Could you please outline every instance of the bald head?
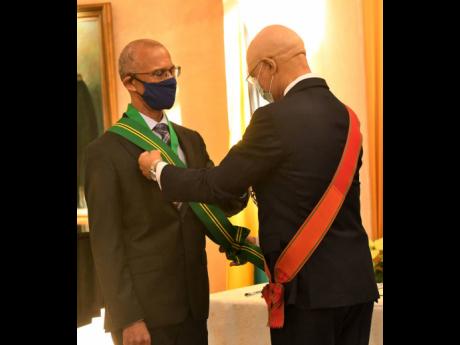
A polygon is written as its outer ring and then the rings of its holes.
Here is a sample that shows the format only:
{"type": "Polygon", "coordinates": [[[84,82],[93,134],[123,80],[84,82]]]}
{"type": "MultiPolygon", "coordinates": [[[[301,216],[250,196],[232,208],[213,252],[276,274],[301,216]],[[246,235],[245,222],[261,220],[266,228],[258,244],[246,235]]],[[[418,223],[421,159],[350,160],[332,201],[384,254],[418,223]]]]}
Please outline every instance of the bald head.
{"type": "Polygon", "coordinates": [[[298,77],[311,72],[307,62],[304,43],[300,36],[292,30],[282,25],[270,25],[261,30],[255,37],[250,44],[247,51],[247,59],[248,71],[250,75],[258,80],[259,85],[263,90],[271,93],[275,102],[284,96],[284,91],[289,84],[298,77]]]}
{"type": "Polygon", "coordinates": [[[146,50],[159,49],[163,49],[167,51],[165,47],[159,42],[154,40],[148,39],[139,39],[133,41],[126,45],[120,54],[119,59],[119,75],[122,80],[130,73],[142,70],[143,66],[142,65],[144,61],[143,57],[146,50]]]}
{"type": "Polygon", "coordinates": [[[247,52],[247,57],[248,71],[252,70],[260,60],[266,57],[274,58],[281,62],[285,61],[298,54],[305,54],[305,48],[304,43],[300,36],[292,30],[282,25],[270,25],[261,30],[250,43],[247,52]]]}

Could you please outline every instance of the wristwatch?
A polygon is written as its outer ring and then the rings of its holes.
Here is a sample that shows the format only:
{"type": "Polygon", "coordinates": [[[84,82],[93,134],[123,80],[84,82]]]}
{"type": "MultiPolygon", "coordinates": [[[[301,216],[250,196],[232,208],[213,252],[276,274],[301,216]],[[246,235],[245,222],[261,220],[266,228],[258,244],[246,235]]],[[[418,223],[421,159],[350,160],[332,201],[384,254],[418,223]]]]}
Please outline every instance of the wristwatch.
{"type": "Polygon", "coordinates": [[[157,181],[156,176],[156,168],[158,164],[158,163],[162,161],[162,159],[156,159],[152,164],[149,171],[150,173],[150,177],[151,177],[153,181],[157,181]]]}

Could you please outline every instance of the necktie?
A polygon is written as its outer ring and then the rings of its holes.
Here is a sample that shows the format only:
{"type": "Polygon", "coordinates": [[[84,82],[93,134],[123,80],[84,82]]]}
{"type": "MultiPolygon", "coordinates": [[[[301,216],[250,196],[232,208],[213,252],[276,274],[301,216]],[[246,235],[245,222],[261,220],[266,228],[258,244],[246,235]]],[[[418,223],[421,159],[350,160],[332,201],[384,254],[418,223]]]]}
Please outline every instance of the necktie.
{"type": "MultiPolygon", "coordinates": [[[[160,134],[162,140],[169,146],[170,146],[171,139],[170,141],[170,135],[168,125],[164,123],[157,123],[153,129],[156,133],[160,134]]],[[[178,209],[180,209],[182,203],[178,202],[173,202],[173,205],[178,209]]]]}
{"type": "Polygon", "coordinates": [[[164,123],[157,123],[153,129],[156,133],[160,134],[162,140],[169,146],[170,146],[171,139],[170,141],[170,135],[168,125],[164,123]]]}

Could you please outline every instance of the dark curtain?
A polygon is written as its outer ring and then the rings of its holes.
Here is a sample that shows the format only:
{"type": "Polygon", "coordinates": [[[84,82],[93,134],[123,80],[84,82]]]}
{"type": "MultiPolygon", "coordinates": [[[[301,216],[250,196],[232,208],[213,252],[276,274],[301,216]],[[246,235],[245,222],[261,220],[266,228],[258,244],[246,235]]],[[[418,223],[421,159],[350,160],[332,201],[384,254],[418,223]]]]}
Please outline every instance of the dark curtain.
{"type": "MultiPolygon", "coordinates": [[[[92,318],[100,316],[103,303],[94,266],[89,237],[89,232],[82,232],[83,227],[77,224],[77,328],[90,323],[92,318]]],[[[79,187],[84,187],[84,154],[86,146],[92,141],[98,137],[98,129],[96,115],[92,98],[86,84],[80,75],[77,75],[77,208],[84,207],[83,200],[80,199],[79,187]]]]}
{"type": "Polygon", "coordinates": [[[87,86],[79,74],[77,76],[77,208],[83,205],[79,195],[79,186],[84,186],[84,150],[89,143],[98,137],[98,130],[96,114],[91,96],[87,86]]]}

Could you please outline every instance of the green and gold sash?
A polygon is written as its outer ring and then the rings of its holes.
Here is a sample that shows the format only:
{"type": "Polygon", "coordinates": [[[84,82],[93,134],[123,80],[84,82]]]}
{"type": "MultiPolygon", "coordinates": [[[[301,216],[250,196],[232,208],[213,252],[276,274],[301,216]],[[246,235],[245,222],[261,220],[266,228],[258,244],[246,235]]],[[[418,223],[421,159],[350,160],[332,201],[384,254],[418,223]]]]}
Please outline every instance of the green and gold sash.
{"type": "MultiPolygon", "coordinates": [[[[246,239],[250,232],[247,228],[233,225],[219,208],[213,205],[194,202],[189,202],[190,207],[206,228],[206,235],[214,242],[224,248],[228,259],[235,261],[239,264],[243,264],[249,261],[262,270],[264,269],[264,258],[259,247],[249,243],[246,239]]],[[[173,127],[168,119],[168,123],[171,140],[171,148],[153,133],[137,110],[130,103],[126,112],[127,117],[123,117],[114,125],[108,131],[118,134],[146,151],[159,150],[164,161],[177,167],[186,168],[186,166],[179,158],[177,154],[178,139],[173,127]]]]}

